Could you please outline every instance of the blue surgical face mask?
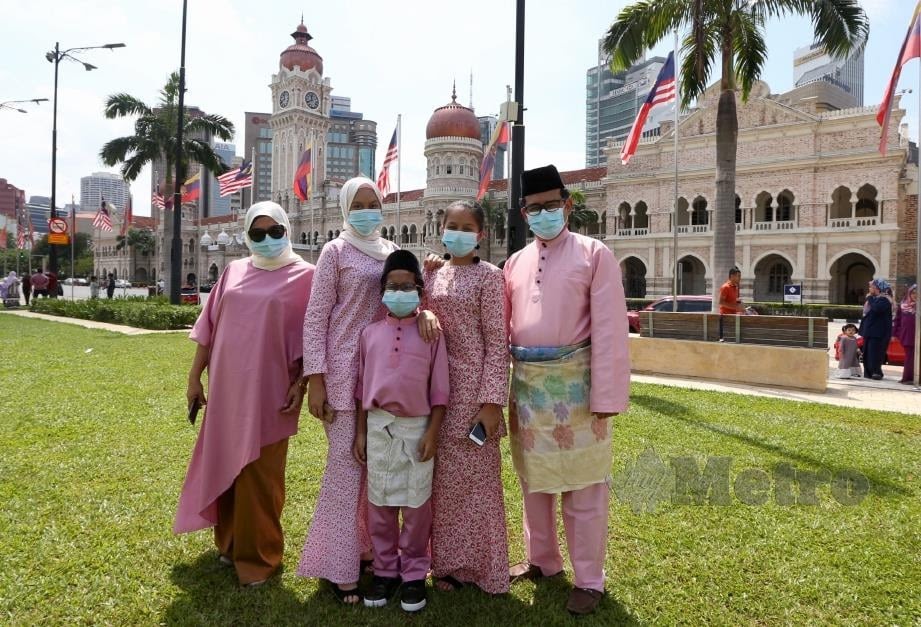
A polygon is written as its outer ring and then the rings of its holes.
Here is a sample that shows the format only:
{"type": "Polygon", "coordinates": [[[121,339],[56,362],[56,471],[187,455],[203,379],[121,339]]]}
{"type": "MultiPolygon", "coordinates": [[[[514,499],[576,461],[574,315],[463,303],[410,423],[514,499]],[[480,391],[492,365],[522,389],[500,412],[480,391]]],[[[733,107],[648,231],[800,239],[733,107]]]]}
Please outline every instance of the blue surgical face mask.
{"type": "Polygon", "coordinates": [[[557,237],[561,232],[565,226],[564,217],[564,208],[551,212],[542,209],[539,214],[535,216],[528,216],[528,223],[530,228],[534,233],[538,237],[545,240],[551,240],[557,237]]]}
{"type": "Polygon", "coordinates": [[[260,242],[249,240],[249,248],[254,254],[270,258],[274,258],[280,256],[290,245],[288,237],[285,236],[279,239],[275,239],[268,235],[260,242]]]}
{"type": "Polygon", "coordinates": [[[417,291],[410,291],[386,290],[383,295],[382,302],[395,317],[400,318],[407,317],[417,309],[420,303],[419,295],[417,291]]]}
{"type": "Polygon", "coordinates": [[[381,209],[364,209],[360,210],[353,210],[348,213],[348,222],[361,236],[368,236],[383,222],[381,209]]]}
{"type": "Polygon", "coordinates": [[[442,241],[450,254],[457,257],[465,257],[473,251],[478,243],[478,234],[476,233],[452,230],[445,230],[442,237],[442,241]]]}

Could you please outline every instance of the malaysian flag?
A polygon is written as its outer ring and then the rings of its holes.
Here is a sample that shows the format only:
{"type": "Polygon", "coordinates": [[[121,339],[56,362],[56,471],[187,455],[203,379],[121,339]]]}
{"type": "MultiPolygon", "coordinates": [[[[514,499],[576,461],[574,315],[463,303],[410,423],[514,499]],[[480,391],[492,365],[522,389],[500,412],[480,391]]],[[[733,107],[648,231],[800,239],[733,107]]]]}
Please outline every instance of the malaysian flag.
{"type": "Polygon", "coordinates": [[[156,189],[152,196],[152,204],[153,206],[162,210],[165,209],[165,201],[164,197],[161,193],[159,184],[157,184],[156,189]]]}
{"type": "Polygon", "coordinates": [[[377,185],[381,192],[382,196],[386,196],[389,192],[390,187],[389,168],[391,164],[399,158],[399,154],[397,142],[397,129],[395,129],[386,153],[380,174],[377,181],[377,185]]]}
{"type": "Polygon", "coordinates": [[[100,207],[95,216],[93,222],[94,228],[100,228],[104,231],[113,232],[111,216],[106,201],[102,199],[100,207]]]}
{"type": "Polygon", "coordinates": [[[310,176],[312,171],[311,150],[309,148],[303,152],[300,162],[296,171],[293,183],[293,190],[296,197],[302,201],[308,201],[310,196],[310,176]]]}
{"type": "Polygon", "coordinates": [[[668,57],[659,74],[657,80],[639,111],[621,152],[621,162],[626,165],[635,153],[648,116],[652,108],[658,105],[676,101],[677,89],[674,58],[673,51],[668,57]]]}
{"type": "Polygon", "coordinates": [[[918,2],[914,11],[911,23],[900,50],[898,59],[887,86],[883,101],[878,110],[877,119],[878,123],[881,127],[881,135],[879,150],[882,155],[886,154],[887,150],[889,123],[894,95],[898,84],[902,68],[910,59],[921,58],[921,2],[918,2]]]}
{"type": "Polygon", "coordinates": [[[496,155],[498,149],[504,149],[509,140],[509,126],[507,121],[503,120],[499,124],[495,130],[492,138],[486,150],[486,154],[483,159],[480,172],[480,183],[476,200],[480,201],[486,193],[492,178],[496,155]]]}
{"type": "Polygon", "coordinates": [[[22,250],[26,249],[27,231],[28,231],[25,218],[27,214],[24,207],[20,209],[20,210],[17,216],[17,248],[22,250]]]}
{"type": "Polygon", "coordinates": [[[253,183],[253,164],[249,161],[245,161],[237,168],[229,171],[218,177],[220,197],[224,197],[248,187],[252,187],[253,183]]]}
{"type": "Polygon", "coordinates": [[[124,212],[120,235],[124,237],[127,235],[130,225],[133,219],[133,215],[132,200],[130,194],[129,194],[127,203],[124,212]]]}

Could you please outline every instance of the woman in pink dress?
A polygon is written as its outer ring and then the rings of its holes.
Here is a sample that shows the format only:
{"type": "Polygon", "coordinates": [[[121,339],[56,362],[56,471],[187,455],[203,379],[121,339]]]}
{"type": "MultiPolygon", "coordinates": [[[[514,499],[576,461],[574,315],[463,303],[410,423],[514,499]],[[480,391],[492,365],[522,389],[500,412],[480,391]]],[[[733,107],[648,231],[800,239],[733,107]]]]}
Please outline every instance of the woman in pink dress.
{"type": "MultiPolygon", "coordinates": [[[[311,414],[323,421],[328,441],[328,457],[320,491],[297,573],[301,576],[327,579],[340,602],[351,605],[363,601],[357,586],[363,563],[370,562],[371,543],[367,529],[367,514],[363,468],[351,455],[357,419],[357,408],[354,396],[358,377],[360,334],[369,323],[385,318],[386,311],[380,299],[380,279],[386,257],[399,247],[380,236],[382,196],[374,182],[364,177],[357,177],[345,182],[339,194],[343,225],[341,236],[325,245],[319,259],[303,329],[304,375],[309,379],[308,406],[311,414]]],[[[437,322],[430,316],[420,316],[420,329],[429,338],[437,322]]]]}
{"type": "Polygon", "coordinates": [[[175,534],[212,527],[221,562],[234,567],[241,585],[259,585],[277,570],[283,556],[283,536],[280,519],[284,501],[284,476],[288,438],[296,433],[305,381],[301,379],[302,357],[302,324],[315,268],[293,252],[288,237],[290,229],[286,213],[274,202],[260,202],[250,208],[245,217],[246,243],[253,255],[230,263],[215,286],[190,335],[198,345],[189,377],[187,396],[189,406],[207,403],[200,377],[207,367],[209,392],[206,409],[180,498],[174,526],[175,534]]]}
{"type": "Polygon", "coordinates": [[[449,206],[445,214],[443,241],[451,257],[439,270],[427,273],[424,304],[437,316],[444,333],[448,353],[450,377],[450,400],[441,429],[433,482],[432,568],[439,590],[448,591],[471,582],[489,594],[505,593],[509,589],[507,533],[501,474],[500,438],[506,433],[502,410],[508,399],[508,357],[503,274],[497,267],[479,260],[474,253],[482,237],[485,217],[482,208],[468,201],[458,201],[449,206]],[[482,447],[468,437],[472,427],[481,422],[488,436],[482,447]]]}

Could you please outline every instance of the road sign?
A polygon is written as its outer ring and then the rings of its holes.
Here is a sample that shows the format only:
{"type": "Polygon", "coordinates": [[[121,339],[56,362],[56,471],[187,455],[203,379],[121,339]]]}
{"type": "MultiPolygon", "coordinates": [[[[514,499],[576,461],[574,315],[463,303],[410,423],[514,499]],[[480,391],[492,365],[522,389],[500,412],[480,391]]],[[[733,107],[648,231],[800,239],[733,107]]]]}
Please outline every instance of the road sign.
{"type": "Polygon", "coordinates": [[[798,303],[802,303],[802,284],[786,284],[784,287],[784,302],[798,303]]]}
{"type": "Polygon", "coordinates": [[[68,245],[70,242],[70,237],[65,233],[55,233],[53,232],[48,234],[48,244],[53,245],[68,245]]]}
{"type": "MultiPolygon", "coordinates": [[[[53,218],[49,220],[49,229],[51,234],[66,234],[68,231],[67,223],[66,220],[59,218],[53,218]]],[[[56,242],[49,242],[50,243],[58,243],[56,242]]]]}

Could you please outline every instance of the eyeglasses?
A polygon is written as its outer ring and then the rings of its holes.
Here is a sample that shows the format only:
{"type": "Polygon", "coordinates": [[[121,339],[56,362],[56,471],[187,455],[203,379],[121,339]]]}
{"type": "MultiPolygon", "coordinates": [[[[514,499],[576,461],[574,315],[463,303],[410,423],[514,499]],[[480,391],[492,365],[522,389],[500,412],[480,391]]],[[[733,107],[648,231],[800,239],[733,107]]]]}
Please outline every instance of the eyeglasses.
{"type": "Polygon", "coordinates": [[[555,200],[544,203],[536,203],[525,206],[524,209],[529,216],[537,216],[541,211],[554,212],[560,210],[564,205],[566,201],[562,200],[555,200]]]}
{"type": "Polygon", "coordinates": [[[385,291],[387,291],[416,292],[419,286],[413,283],[405,283],[401,284],[389,283],[385,283],[385,291]]]}
{"type": "Polygon", "coordinates": [[[286,234],[285,226],[276,224],[267,229],[257,228],[253,228],[248,231],[248,235],[251,240],[255,242],[262,242],[265,238],[267,234],[274,239],[281,239],[286,234]]]}

